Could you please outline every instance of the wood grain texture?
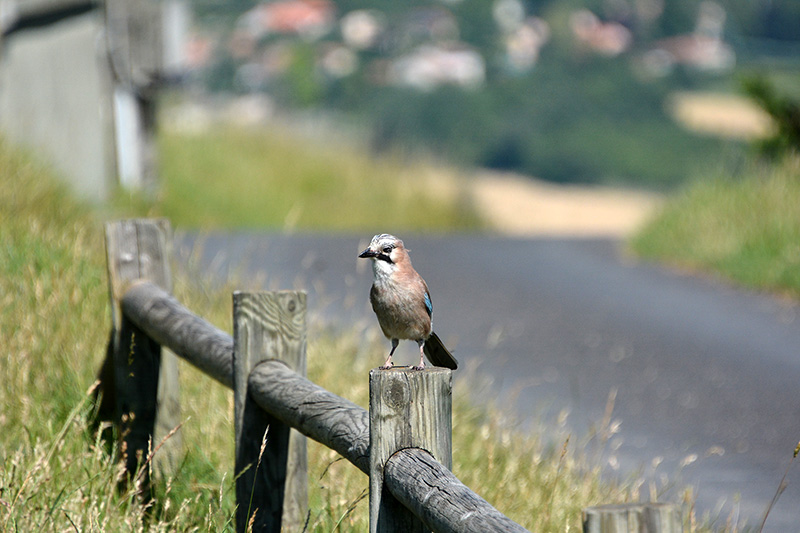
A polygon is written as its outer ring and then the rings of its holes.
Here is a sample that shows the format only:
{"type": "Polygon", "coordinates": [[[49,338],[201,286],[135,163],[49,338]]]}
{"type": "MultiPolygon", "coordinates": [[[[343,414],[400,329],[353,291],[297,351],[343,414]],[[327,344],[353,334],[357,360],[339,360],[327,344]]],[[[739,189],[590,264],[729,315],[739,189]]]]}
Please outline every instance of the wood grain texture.
{"type": "Polygon", "coordinates": [[[250,393],[257,404],[284,423],[297,429],[305,435],[333,449],[365,473],[369,472],[369,415],[365,409],[326,390],[294,372],[281,362],[275,361],[265,361],[257,366],[250,376],[250,393]]]}
{"type": "MultiPolygon", "coordinates": [[[[182,434],[178,432],[165,439],[181,422],[177,358],[172,354],[161,350],[161,346],[125,317],[121,308],[121,299],[127,286],[136,280],[147,279],[168,293],[173,289],[169,261],[171,253],[171,228],[166,220],[134,219],[106,223],[105,227],[108,274],[113,326],[108,353],[111,362],[104,363],[105,370],[101,376],[103,397],[108,396],[114,403],[115,420],[123,425],[124,445],[128,468],[131,473],[150,450],[161,445],[153,460],[154,471],[160,475],[174,472],[178,465],[182,448],[182,434]]],[[[109,412],[109,405],[101,406],[101,412],[109,412]]]]}
{"type": "Polygon", "coordinates": [[[232,364],[233,342],[232,337],[201,318],[193,314],[170,295],[150,282],[139,282],[129,286],[122,299],[122,309],[126,316],[152,338],[227,387],[233,388],[233,368],[232,364]]]}
{"type": "MultiPolygon", "coordinates": [[[[369,472],[369,416],[365,409],[326,390],[294,372],[283,363],[276,361],[265,361],[255,367],[249,378],[249,390],[256,403],[286,424],[290,425],[306,435],[334,449],[365,473],[369,472]]],[[[150,336],[170,348],[179,356],[230,388],[233,386],[233,338],[204,320],[194,315],[169,295],[151,283],[143,282],[132,285],[123,297],[123,311],[150,336]]]]}
{"type": "MultiPolygon", "coordinates": [[[[280,361],[266,360],[256,365],[248,377],[249,394],[256,404],[280,421],[336,451],[366,474],[370,471],[369,413],[363,408],[326,390],[301,376],[280,361]]],[[[405,448],[391,455],[384,465],[384,484],[393,497],[407,507],[428,527],[437,531],[525,531],[460,482],[449,470],[424,450],[405,448]]],[[[230,388],[233,384],[233,338],[190,312],[163,290],[149,282],[139,282],[129,287],[122,299],[122,310],[147,336],[172,349],[178,355],[230,388]]],[[[419,404],[408,408],[413,411],[425,406],[419,404]]],[[[392,396],[403,397],[398,388],[392,396]]],[[[444,369],[429,369],[448,372],[444,369]]]]}
{"type": "MultiPolygon", "coordinates": [[[[122,441],[121,450],[128,475],[132,477],[145,462],[151,450],[155,448],[155,432],[158,407],[158,390],[161,349],[159,345],[147,336],[132,323],[123,317],[115,344],[115,349],[112,356],[116,409],[115,421],[122,441]]],[[[149,468],[141,476],[143,493],[149,494],[149,468]]]]}
{"type": "Polygon", "coordinates": [[[172,293],[172,283],[170,269],[172,231],[167,219],[132,219],[105,223],[105,230],[109,288],[112,300],[112,317],[115,325],[119,325],[121,318],[120,302],[130,283],[137,280],[148,280],[168,293],[172,293]]]}
{"type": "Polygon", "coordinates": [[[684,530],[680,509],[677,505],[665,503],[631,503],[597,506],[584,509],[582,513],[584,533],[680,533],[684,530]]]}
{"type": "Polygon", "coordinates": [[[384,469],[384,483],[389,492],[400,502],[411,511],[431,530],[441,533],[471,533],[496,532],[520,533],[529,531],[507,517],[466,486],[448,469],[442,465],[427,451],[415,448],[406,448],[392,455],[387,462],[384,469]]]}
{"type": "Polygon", "coordinates": [[[422,532],[430,530],[420,520],[386,491],[383,485],[385,464],[391,456],[400,450],[408,448],[418,448],[426,450],[448,469],[452,463],[451,439],[452,431],[452,371],[441,367],[431,367],[421,371],[400,367],[386,370],[375,369],[370,372],[370,532],[422,532]]]}
{"type": "Polygon", "coordinates": [[[253,368],[263,361],[274,359],[283,362],[300,375],[305,375],[306,361],[306,293],[293,291],[252,293],[236,292],[233,297],[234,331],[234,350],[233,354],[236,457],[237,530],[244,532],[250,523],[254,531],[302,530],[308,506],[306,438],[263,410],[253,401],[248,392],[248,378],[253,368]]]}

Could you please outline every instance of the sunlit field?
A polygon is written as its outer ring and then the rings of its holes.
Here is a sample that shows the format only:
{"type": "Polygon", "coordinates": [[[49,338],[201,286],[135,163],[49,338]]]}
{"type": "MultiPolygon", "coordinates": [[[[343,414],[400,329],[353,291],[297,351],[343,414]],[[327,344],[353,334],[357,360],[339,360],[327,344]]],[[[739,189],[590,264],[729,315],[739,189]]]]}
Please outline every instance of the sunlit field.
{"type": "MultiPolygon", "coordinates": [[[[181,397],[185,454],[175,475],[155,482],[155,501],[144,505],[137,497],[135,485],[119,489],[122,471],[115,445],[104,441],[94,421],[95,406],[92,394],[110,326],[101,214],[72,200],[66,190],[56,184],[46,169],[0,144],[0,333],[4,347],[0,391],[0,529],[7,531],[233,531],[234,507],[232,393],[186,364],[181,364],[181,397]]],[[[567,434],[565,419],[540,421],[533,432],[523,432],[494,404],[476,401],[476,396],[489,397],[491,384],[467,373],[457,379],[453,410],[453,471],[462,481],[508,516],[533,531],[556,532],[581,530],[581,507],[658,497],[666,484],[645,482],[643,477],[615,479],[604,476],[607,443],[617,425],[612,416],[597,422],[596,429],[588,435],[567,434]]],[[[366,476],[325,447],[309,441],[310,510],[307,531],[364,531],[367,527],[366,476]]],[[[371,330],[330,331],[312,322],[308,337],[309,378],[323,387],[367,407],[368,372],[386,344],[371,330]]],[[[187,307],[227,332],[231,330],[231,287],[212,286],[191,272],[175,272],[175,296],[187,307]]],[[[688,531],[708,530],[705,519],[693,515],[690,492],[686,493],[685,514],[688,531]]],[[[198,204],[198,213],[209,211],[198,204]]]]}
{"type": "Polygon", "coordinates": [[[421,231],[473,230],[483,227],[455,170],[398,155],[374,157],[335,138],[326,143],[279,131],[218,126],[198,133],[164,129],[159,136],[161,190],[155,203],[141,202],[121,194],[118,203],[139,214],[149,212],[168,217],[176,227],[188,228],[302,230],[354,230],[371,231],[379,226],[396,232],[421,231]]]}
{"type": "Polygon", "coordinates": [[[661,212],[630,242],[634,251],[645,258],[658,260],[685,269],[721,275],[747,287],[787,294],[795,298],[800,297],[800,174],[800,156],[788,155],[776,163],[750,161],[735,172],[722,171],[696,182],[666,203],[661,212]]]}

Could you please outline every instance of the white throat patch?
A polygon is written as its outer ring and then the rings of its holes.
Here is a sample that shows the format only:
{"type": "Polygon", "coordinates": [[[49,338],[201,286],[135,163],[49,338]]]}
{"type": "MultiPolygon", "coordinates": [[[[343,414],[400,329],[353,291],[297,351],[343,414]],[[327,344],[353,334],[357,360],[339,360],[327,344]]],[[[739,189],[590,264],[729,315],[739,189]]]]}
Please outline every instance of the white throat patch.
{"type": "Polygon", "coordinates": [[[389,281],[396,268],[395,264],[380,260],[374,259],[372,261],[374,280],[378,283],[384,283],[389,281]]]}

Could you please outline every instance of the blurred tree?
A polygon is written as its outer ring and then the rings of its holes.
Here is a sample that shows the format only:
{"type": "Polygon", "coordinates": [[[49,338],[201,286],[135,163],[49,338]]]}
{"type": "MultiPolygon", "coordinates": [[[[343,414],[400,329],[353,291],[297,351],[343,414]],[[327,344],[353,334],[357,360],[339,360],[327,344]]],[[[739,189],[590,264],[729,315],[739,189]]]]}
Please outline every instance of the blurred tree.
{"type": "Polygon", "coordinates": [[[192,4],[194,12],[201,25],[210,26],[223,26],[230,28],[239,16],[259,3],[261,0],[192,0],[192,4]]]}
{"type": "MultiPolygon", "coordinates": [[[[341,79],[322,74],[317,63],[333,45],[341,45],[341,35],[336,29],[319,41],[293,43],[291,68],[270,78],[268,89],[279,104],[289,107],[325,106],[355,117],[372,133],[375,147],[420,147],[463,164],[491,166],[527,173],[555,181],[620,181],[660,187],[679,182],[721,146],[718,140],[698,137],[682,129],[665,113],[664,100],[672,90],[707,89],[710,83],[728,83],[724,78],[711,79],[708,74],[680,68],[667,77],[646,79],[636,69],[638,53],[649,48],[653,39],[693,32],[702,0],[665,0],[662,14],[648,23],[647,30],[638,35],[633,0],[521,0],[527,16],[535,15],[545,19],[551,32],[535,66],[528,72],[509,74],[505,66],[503,32],[494,19],[495,0],[406,0],[334,0],[340,16],[358,8],[382,12],[385,31],[375,47],[356,51],[359,69],[341,79]],[[466,89],[445,85],[427,92],[392,86],[392,62],[421,44],[452,44],[458,39],[481,53],[486,65],[486,81],[481,87],[466,89]],[[591,9],[602,19],[627,23],[636,36],[633,51],[610,59],[576,44],[571,22],[575,9],[591,9]],[[435,22],[448,22],[447,12],[453,13],[458,31],[434,32],[435,22]]],[[[725,9],[733,32],[746,36],[778,34],[777,25],[765,23],[769,11],[792,15],[799,0],[717,0],[725,9]]],[[[223,78],[237,69],[237,62],[219,60],[208,85],[214,90],[231,90],[223,78]]],[[[214,15],[224,0],[195,0],[205,13],[214,15]]],[[[225,0],[228,6],[242,10],[254,4],[256,0],[225,0]]]]}
{"type": "Polygon", "coordinates": [[[320,103],[324,95],[324,87],[316,65],[316,51],[312,43],[297,41],[292,48],[292,60],[286,75],[287,93],[288,101],[292,104],[299,107],[310,107],[320,103]]]}
{"type": "Polygon", "coordinates": [[[800,3],[795,0],[785,1],[760,2],[762,8],[761,17],[761,35],[766,38],[780,40],[787,40],[800,41],[800,3]]]}
{"type": "Polygon", "coordinates": [[[766,1],[742,0],[723,0],[722,4],[728,12],[737,31],[746,37],[784,41],[800,41],[800,3],[796,0],[770,0],[766,1]]]}
{"type": "Polygon", "coordinates": [[[237,67],[236,61],[226,54],[217,58],[204,72],[204,80],[207,88],[213,92],[235,92],[235,78],[237,67]]]}
{"type": "Polygon", "coordinates": [[[499,32],[493,16],[493,2],[484,0],[463,0],[454,6],[453,12],[458,17],[461,40],[481,50],[486,58],[490,58],[495,56],[499,46],[499,32]]]}
{"type": "Polygon", "coordinates": [[[795,99],[779,94],[771,83],[763,76],[750,76],[742,79],[742,86],[745,94],[767,113],[774,121],[776,128],[774,135],[758,142],[758,148],[763,154],[774,157],[782,155],[788,151],[800,151],[800,100],[795,99]]]}

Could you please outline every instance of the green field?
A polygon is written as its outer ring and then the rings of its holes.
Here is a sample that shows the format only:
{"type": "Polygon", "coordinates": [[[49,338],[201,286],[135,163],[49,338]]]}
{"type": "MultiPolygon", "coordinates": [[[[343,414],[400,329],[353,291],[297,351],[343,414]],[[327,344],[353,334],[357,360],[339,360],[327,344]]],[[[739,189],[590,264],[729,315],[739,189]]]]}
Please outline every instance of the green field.
{"type": "MultiPolygon", "coordinates": [[[[167,215],[175,226],[191,228],[266,228],[276,230],[373,230],[377,222],[390,220],[389,230],[475,230],[484,227],[470,206],[455,171],[401,159],[375,159],[351,148],[332,146],[319,150],[289,137],[243,130],[223,130],[206,134],[164,134],[160,137],[164,191],[153,201],[119,195],[115,208],[99,210],[74,201],[47,169],[0,142],[0,334],[5,346],[0,392],[0,530],[159,531],[225,531],[234,528],[232,393],[187,365],[181,366],[185,456],[175,477],[156,482],[157,504],[141,505],[133,491],[116,489],[121,473],[116,450],[102,439],[93,423],[95,406],[90,392],[103,357],[110,323],[102,232],[103,217],[167,215]]],[[[750,288],[799,298],[800,290],[800,156],[790,155],[770,163],[752,158],[732,170],[722,167],[713,175],[702,175],[667,201],[659,213],[629,243],[640,257],[706,275],[719,275],[750,288]]],[[[490,385],[473,375],[457,380],[454,402],[454,471],[459,478],[510,517],[535,531],[580,531],[580,508],[590,505],[655,497],[671,482],[645,483],[642,478],[612,479],[601,475],[617,421],[604,419],[590,435],[567,435],[564,420],[542,420],[533,433],[521,433],[496,405],[475,402],[477,396],[491,397],[490,385]]],[[[366,477],[326,448],[309,442],[310,531],[362,531],[367,521],[366,477]]],[[[361,405],[367,405],[367,373],[385,346],[374,330],[333,332],[311,323],[309,335],[309,377],[322,386],[361,405]]],[[[185,271],[176,276],[175,296],[192,310],[230,332],[230,286],[219,288],[185,271]]],[[[691,493],[686,491],[688,531],[705,531],[713,518],[715,530],[739,531],[722,517],[694,517],[691,493]]]]}
{"type": "Polygon", "coordinates": [[[789,155],[776,162],[757,161],[751,160],[735,171],[721,171],[704,179],[698,179],[688,188],[668,201],[659,214],[634,237],[630,245],[639,256],[691,271],[720,275],[746,287],[780,293],[796,298],[800,297],[800,182],[800,156],[789,155]]]}
{"type": "Polygon", "coordinates": [[[163,187],[155,204],[122,195],[116,200],[119,206],[138,214],[150,213],[168,217],[177,226],[191,228],[301,230],[358,230],[368,232],[386,231],[390,232],[472,230],[482,227],[455,170],[399,156],[374,158],[336,138],[325,143],[275,131],[240,129],[224,126],[202,133],[161,132],[159,139],[160,173],[163,187]]]}
{"type": "MultiPolygon", "coordinates": [[[[138,501],[134,489],[117,490],[122,475],[116,449],[103,441],[92,423],[95,406],[90,392],[104,354],[110,322],[100,213],[72,200],[42,167],[0,144],[0,336],[3,340],[4,358],[0,371],[0,531],[231,531],[233,512],[233,438],[231,393],[189,366],[181,364],[182,408],[185,456],[175,477],[156,482],[156,504],[147,506],[138,501]]],[[[463,375],[457,383],[454,401],[453,470],[460,479],[510,517],[536,532],[579,531],[581,507],[657,496],[667,483],[647,484],[639,477],[617,480],[600,476],[616,421],[598,421],[597,430],[587,435],[567,435],[564,420],[542,421],[535,432],[523,433],[490,402],[475,403],[474,397],[491,397],[490,386],[475,376],[463,375]]],[[[367,522],[366,477],[325,447],[309,443],[310,531],[365,531],[367,522]]],[[[367,374],[386,345],[374,330],[333,333],[311,323],[308,342],[309,379],[363,406],[367,403],[367,374]]],[[[215,288],[188,274],[175,277],[175,296],[194,312],[230,332],[230,287],[215,288]]],[[[689,502],[687,520],[696,521],[689,502]]],[[[209,211],[198,203],[197,212],[209,211]]]]}

